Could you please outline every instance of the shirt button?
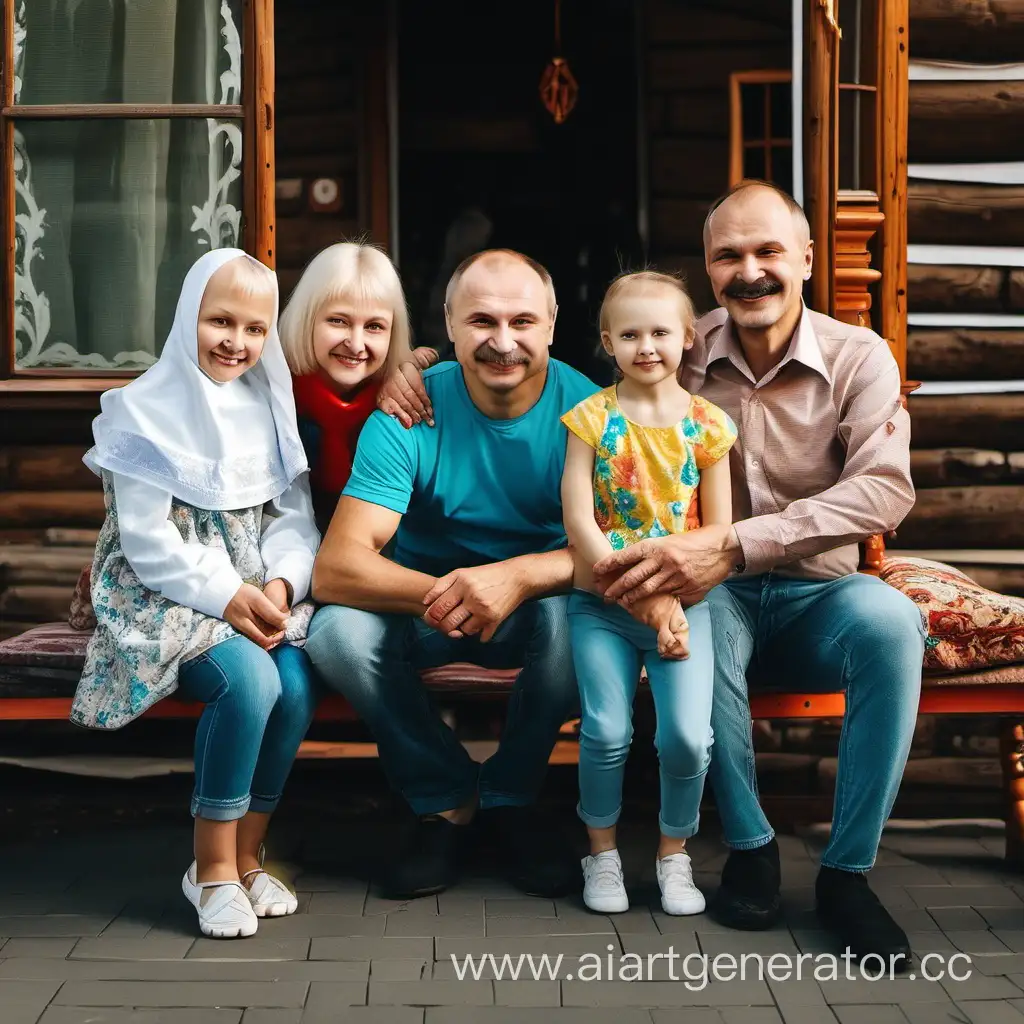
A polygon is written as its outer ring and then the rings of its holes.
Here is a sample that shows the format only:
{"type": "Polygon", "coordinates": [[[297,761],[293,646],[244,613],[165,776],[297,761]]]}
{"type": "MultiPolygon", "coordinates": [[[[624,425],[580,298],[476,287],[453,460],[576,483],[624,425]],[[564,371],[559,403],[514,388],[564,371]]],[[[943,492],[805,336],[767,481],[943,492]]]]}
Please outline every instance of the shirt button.
{"type": "Polygon", "coordinates": [[[757,468],[760,464],[758,459],[753,459],[751,462],[752,467],[757,468]]]}

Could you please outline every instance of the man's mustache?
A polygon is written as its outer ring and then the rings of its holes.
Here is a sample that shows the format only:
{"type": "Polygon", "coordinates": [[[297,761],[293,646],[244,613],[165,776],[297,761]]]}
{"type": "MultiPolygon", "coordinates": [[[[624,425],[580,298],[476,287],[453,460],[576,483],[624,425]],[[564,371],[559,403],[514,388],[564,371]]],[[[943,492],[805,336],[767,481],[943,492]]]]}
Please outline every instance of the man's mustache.
{"type": "Polygon", "coordinates": [[[508,353],[499,353],[485,344],[476,350],[474,357],[478,362],[495,364],[503,366],[509,366],[529,363],[528,358],[518,349],[508,353]]]}
{"type": "Polygon", "coordinates": [[[756,299],[781,292],[783,288],[782,284],[776,280],[766,277],[752,283],[736,280],[724,289],[724,294],[730,297],[738,299],[756,299]]]}

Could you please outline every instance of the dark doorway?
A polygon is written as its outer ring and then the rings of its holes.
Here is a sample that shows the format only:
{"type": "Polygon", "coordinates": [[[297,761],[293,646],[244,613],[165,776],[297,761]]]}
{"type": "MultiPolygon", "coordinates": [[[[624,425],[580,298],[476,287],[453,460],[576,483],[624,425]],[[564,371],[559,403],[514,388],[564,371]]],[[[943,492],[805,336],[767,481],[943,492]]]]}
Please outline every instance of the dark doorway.
{"type": "Polygon", "coordinates": [[[413,317],[416,343],[447,349],[442,310],[444,285],[460,259],[481,248],[507,247],[523,251],[544,264],[552,274],[560,306],[553,354],[601,382],[610,382],[611,366],[595,354],[597,312],[605,287],[620,269],[639,266],[645,256],[638,226],[638,77],[634,0],[561,0],[561,51],[580,86],[577,103],[566,121],[558,125],[542,104],[539,87],[543,71],[555,53],[555,0],[493,5],[467,0],[433,4],[404,0],[399,4],[397,70],[399,158],[398,196],[399,262],[413,317]]]}

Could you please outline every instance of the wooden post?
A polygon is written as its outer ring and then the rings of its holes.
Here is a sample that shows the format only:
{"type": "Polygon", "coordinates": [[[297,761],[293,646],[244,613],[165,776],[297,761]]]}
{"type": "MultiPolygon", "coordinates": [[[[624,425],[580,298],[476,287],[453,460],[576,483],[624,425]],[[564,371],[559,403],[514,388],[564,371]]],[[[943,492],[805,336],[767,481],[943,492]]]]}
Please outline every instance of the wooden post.
{"type": "Polygon", "coordinates": [[[879,49],[881,54],[878,98],[880,209],[884,219],[880,229],[881,274],[878,331],[889,343],[900,369],[901,377],[906,378],[907,310],[907,265],[906,261],[908,196],[907,151],[909,108],[909,65],[908,46],[909,0],[883,0],[879,5],[879,49]]]}
{"type": "Polygon", "coordinates": [[[880,271],[871,267],[871,255],[869,244],[884,219],[879,211],[877,200],[853,200],[840,192],[835,235],[836,258],[835,269],[835,318],[849,323],[870,328],[872,324],[870,312],[872,300],[870,289],[882,276],[880,271]]]}
{"type": "Polygon", "coordinates": [[[1001,739],[1001,755],[1006,805],[1006,839],[1005,856],[1007,863],[1014,867],[1024,868],[1024,722],[1010,721],[1004,724],[1001,739]]]}
{"type": "Polygon", "coordinates": [[[246,205],[246,220],[245,243],[248,251],[271,269],[276,268],[275,222],[276,218],[275,201],[274,93],[275,87],[274,0],[250,0],[252,17],[247,20],[246,45],[243,59],[246,103],[244,150],[246,205]]]}

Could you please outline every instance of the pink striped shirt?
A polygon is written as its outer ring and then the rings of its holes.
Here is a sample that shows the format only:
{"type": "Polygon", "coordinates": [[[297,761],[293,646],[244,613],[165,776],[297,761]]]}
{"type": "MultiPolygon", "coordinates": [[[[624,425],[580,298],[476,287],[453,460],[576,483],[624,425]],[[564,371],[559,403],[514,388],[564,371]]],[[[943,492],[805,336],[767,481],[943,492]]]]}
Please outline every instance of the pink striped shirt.
{"type": "Polygon", "coordinates": [[[778,575],[812,579],[830,579],[856,572],[860,564],[859,542],[897,527],[913,507],[915,496],[910,469],[910,418],[900,402],[899,368],[886,342],[875,333],[805,309],[785,357],[761,381],[754,380],[725,309],[716,309],[699,320],[695,345],[686,355],[681,383],[727,412],[738,426],[739,439],[730,452],[734,519],[747,575],[774,570],[778,575]]]}

